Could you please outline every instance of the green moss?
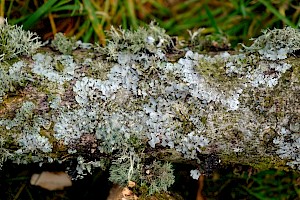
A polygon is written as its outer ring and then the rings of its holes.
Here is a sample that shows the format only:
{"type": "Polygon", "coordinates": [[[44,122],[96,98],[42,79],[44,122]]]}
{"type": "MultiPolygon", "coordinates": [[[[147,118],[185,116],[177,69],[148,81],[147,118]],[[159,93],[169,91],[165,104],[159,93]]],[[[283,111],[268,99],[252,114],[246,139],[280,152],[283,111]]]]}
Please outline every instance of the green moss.
{"type": "Polygon", "coordinates": [[[65,68],[65,66],[58,60],[54,65],[54,69],[59,72],[63,72],[65,68]]]}
{"type": "Polygon", "coordinates": [[[91,77],[102,80],[103,81],[108,79],[108,77],[107,77],[110,71],[114,64],[114,63],[109,62],[101,60],[95,59],[89,64],[88,64],[87,68],[87,72],[86,72],[88,77],[91,77]]]}
{"type": "Polygon", "coordinates": [[[221,164],[225,166],[227,165],[231,165],[233,164],[250,166],[256,169],[263,170],[265,170],[273,168],[284,170],[285,169],[286,170],[289,168],[284,166],[286,162],[276,156],[266,156],[251,154],[253,155],[243,153],[239,153],[237,154],[221,154],[220,157],[222,163],[221,164]]]}
{"type": "Polygon", "coordinates": [[[206,80],[209,85],[223,91],[229,91],[236,88],[240,87],[240,86],[243,82],[244,81],[240,79],[240,77],[235,75],[229,76],[226,71],[226,65],[225,67],[226,62],[225,58],[219,55],[217,55],[213,57],[207,56],[209,57],[204,57],[199,59],[199,64],[195,67],[195,71],[196,71],[206,80]]]}
{"type": "Polygon", "coordinates": [[[201,51],[209,52],[214,51],[219,51],[226,50],[230,49],[231,45],[229,41],[227,36],[224,34],[220,34],[218,33],[206,35],[204,34],[203,33],[205,29],[203,28],[201,28],[194,32],[189,31],[190,36],[189,47],[191,49],[194,51],[198,52],[201,51]]]}

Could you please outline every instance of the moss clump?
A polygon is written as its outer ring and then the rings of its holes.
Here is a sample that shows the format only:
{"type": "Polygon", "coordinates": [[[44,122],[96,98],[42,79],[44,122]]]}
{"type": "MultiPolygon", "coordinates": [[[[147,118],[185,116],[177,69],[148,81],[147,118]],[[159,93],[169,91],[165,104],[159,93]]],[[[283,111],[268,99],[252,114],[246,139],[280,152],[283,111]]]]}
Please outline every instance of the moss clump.
{"type": "Polygon", "coordinates": [[[190,42],[189,46],[191,50],[196,51],[208,51],[206,52],[214,51],[218,51],[229,50],[231,46],[231,45],[229,42],[228,37],[224,34],[216,33],[208,35],[203,34],[203,33],[205,29],[203,28],[201,28],[194,32],[190,31],[189,32],[190,38],[190,42]]]}
{"type": "Polygon", "coordinates": [[[231,90],[241,85],[242,83],[242,79],[241,81],[237,75],[238,74],[234,74],[228,75],[228,72],[226,64],[228,63],[227,59],[231,59],[230,55],[228,54],[224,55],[220,54],[222,55],[216,55],[213,57],[207,56],[200,58],[197,66],[195,66],[195,71],[197,71],[200,75],[204,77],[205,81],[207,81],[211,86],[216,87],[224,91],[231,90]]]}
{"type": "Polygon", "coordinates": [[[93,61],[91,60],[90,62],[88,61],[87,60],[85,64],[89,67],[87,67],[87,72],[86,72],[88,77],[92,77],[103,81],[108,79],[107,75],[108,75],[110,71],[113,66],[113,64],[109,62],[98,59],[94,59],[93,61]]]}

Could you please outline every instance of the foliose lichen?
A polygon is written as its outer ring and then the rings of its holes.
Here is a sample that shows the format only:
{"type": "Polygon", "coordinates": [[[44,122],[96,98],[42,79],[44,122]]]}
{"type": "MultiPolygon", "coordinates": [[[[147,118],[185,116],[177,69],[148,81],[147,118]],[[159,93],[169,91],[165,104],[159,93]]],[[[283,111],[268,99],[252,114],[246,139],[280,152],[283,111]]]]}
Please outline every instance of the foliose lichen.
{"type": "Polygon", "coordinates": [[[63,141],[64,144],[67,145],[74,141],[78,139],[83,135],[81,134],[93,132],[97,125],[98,124],[97,119],[97,112],[92,110],[88,110],[83,108],[80,109],[71,111],[62,111],[54,120],[55,124],[53,128],[54,132],[54,137],[58,140],[63,141]]]}
{"type": "Polygon", "coordinates": [[[3,97],[9,93],[14,92],[16,91],[18,87],[23,87],[26,83],[31,81],[32,77],[24,71],[24,67],[25,68],[27,64],[23,61],[19,61],[14,63],[13,62],[12,66],[8,66],[7,64],[1,63],[0,64],[0,105],[3,101],[3,97]]]}
{"type": "Polygon", "coordinates": [[[18,141],[19,149],[15,153],[17,154],[22,153],[39,152],[48,153],[52,151],[52,145],[47,137],[41,135],[41,128],[47,128],[50,121],[42,117],[43,116],[34,115],[35,104],[29,101],[28,102],[24,102],[22,106],[18,111],[13,119],[4,119],[0,120],[0,125],[6,129],[6,137],[8,135],[18,141]]]}
{"type": "Polygon", "coordinates": [[[58,82],[56,83],[61,84],[65,82],[65,81],[69,81],[73,79],[76,67],[77,67],[72,57],[67,55],[53,56],[45,54],[38,53],[34,55],[33,54],[32,60],[33,58],[34,62],[32,66],[32,72],[38,75],[46,77],[48,79],[53,82],[58,82]]]}
{"type": "Polygon", "coordinates": [[[280,131],[277,137],[273,139],[273,143],[278,147],[276,154],[278,154],[281,159],[288,160],[287,165],[295,169],[296,169],[300,170],[300,138],[299,134],[297,134],[300,130],[299,120],[296,123],[296,128],[292,131],[291,128],[281,127],[280,131]]]}
{"type": "MultiPolygon", "coordinates": [[[[0,108],[0,130],[6,138],[0,141],[0,151],[5,153],[1,160],[11,159],[18,163],[33,161],[41,163],[44,159],[61,161],[59,151],[64,151],[73,156],[84,154],[89,156],[78,156],[78,170],[80,176],[90,172],[92,168],[101,165],[102,158],[110,159],[112,163],[110,170],[110,180],[123,185],[132,180],[146,185],[150,193],[166,190],[174,181],[172,167],[168,162],[154,161],[151,152],[155,152],[157,148],[170,150],[179,154],[185,159],[201,164],[203,160],[200,155],[213,155],[225,162],[237,162],[255,165],[258,158],[276,167],[276,162],[283,161],[295,168],[299,168],[299,139],[296,134],[299,130],[299,65],[287,60],[266,60],[267,57],[253,49],[247,53],[231,55],[227,52],[210,55],[203,55],[187,49],[184,56],[175,61],[168,61],[167,53],[172,44],[170,37],[159,27],[151,24],[147,27],[132,31],[111,28],[110,39],[105,47],[96,46],[94,53],[88,52],[81,57],[75,54],[69,55],[59,55],[49,52],[40,52],[32,56],[32,60],[16,61],[11,64],[1,64],[0,96],[4,106],[0,108]],[[6,152],[3,148],[14,145],[18,150],[6,152]],[[15,99],[13,95],[20,96],[17,100],[9,101],[15,99]],[[16,90],[19,94],[10,94],[16,90]]],[[[293,53],[298,50],[288,45],[289,52],[293,53]]],[[[276,48],[274,40],[268,47],[276,48]]],[[[264,44],[253,42],[260,47],[265,48],[264,44]]],[[[284,30],[296,34],[296,32],[286,28],[284,30]]],[[[213,159],[212,164],[219,159],[213,159]]]]}
{"type": "Polygon", "coordinates": [[[77,179],[81,179],[88,174],[92,174],[94,168],[100,168],[104,170],[105,170],[107,163],[105,161],[107,160],[103,159],[94,161],[86,161],[82,156],[78,156],[77,158],[76,175],[75,177],[71,177],[76,180],[77,179]]]}
{"type": "Polygon", "coordinates": [[[195,169],[196,170],[191,170],[190,173],[190,175],[193,179],[198,180],[201,174],[199,170],[195,169]]]}

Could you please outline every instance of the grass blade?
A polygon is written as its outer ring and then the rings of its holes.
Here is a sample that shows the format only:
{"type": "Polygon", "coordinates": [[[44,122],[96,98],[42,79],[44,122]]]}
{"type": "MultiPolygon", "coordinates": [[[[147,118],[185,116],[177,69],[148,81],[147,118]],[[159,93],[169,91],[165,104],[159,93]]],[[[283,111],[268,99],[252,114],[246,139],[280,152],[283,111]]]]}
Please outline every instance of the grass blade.
{"type": "MultiPolygon", "coordinates": [[[[79,10],[80,8],[80,6],[78,5],[64,5],[66,6],[61,6],[56,8],[56,7],[51,10],[52,12],[65,11],[73,11],[75,14],[76,10],[79,10]]],[[[69,16],[71,15],[69,14],[68,14],[69,16]]],[[[72,13],[71,16],[73,16],[72,13]]]]}
{"type": "Polygon", "coordinates": [[[125,4],[129,17],[131,28],[136,29],[138,28],[138,24],[137,19],[135,13],[135,9],[134,4],[132,0],[127,0],[126,2],[125,0],[125,4]]]}
{"type": "Polygon", "coordinates": [[[83,42],[89,42],[92,36],[94,29],[93,31],[93,27],[89,27],[88,31],[86,33],[83,37],[83,42]]]}
{"type": "Polygon", "coordinates": [[[277,17],[281,20],[286,24],[294,28],[296,28],[295,24],[294,24],[287,18],[279,13],[279,11],[270,4],[269,1],[265,0],[260,0],[258,1],[265,5],[267,9],[271,12],[277,17]]]}
{"type": "Polygon", "coordinates": [[[32,14],[23,24],[23,28],[26,30],[30,29],[33,26],[45,15],[50,12],[52,7],[58,0],[50,0],[45,3],[32,14]]]}
{"type": "Polygon", "coordinates": [[[1,0],[0,5],[0,16],[3,17],[4,17],[5,3],[5,1],[3,0],[1,0]]]}
{"type": "Polygon", "coordinates": [[[214,18],[214,17],[206,4],[205,3],[204,7],[208,17],[211,23],[211,26],[215,29],[216,33],[220,33],[220,30],[214,18]]]}
{"type": "Polygon", "coordinates": [[[88,0],[83,0],[85,10],[87,11],[89,19],[91,22],[93,28],[99,39],[99,41],[101,44],[105,44],[105,36],[103,30],[103,28],[98,19],[94,8],[90,1],[88,0]]]}
{"type": "Polygon", "coordinates": [[[8,20],[10,17],[10,15],[11,13],[14,0],[11,0],[9,6],[8,11],[7,9],[6,16],[8,20]]]}

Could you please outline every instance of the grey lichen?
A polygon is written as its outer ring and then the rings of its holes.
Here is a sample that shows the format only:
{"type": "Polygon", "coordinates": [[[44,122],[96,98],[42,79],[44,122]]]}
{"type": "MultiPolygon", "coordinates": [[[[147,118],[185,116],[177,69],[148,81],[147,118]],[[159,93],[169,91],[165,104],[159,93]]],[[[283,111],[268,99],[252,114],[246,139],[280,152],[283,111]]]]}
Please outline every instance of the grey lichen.
{"type": "Polygon", "coordinates": [[[45,54],[38,53],[34,55],[33,55],[32,59],[35,61],[32,66],[32,72],[38,75],[46,77],[49,81],[56,82],[59,84],[63,84],[65,81],[69,81],[73,79],[76,67],[77,67],[73,60],[73,57],[66,55],[53,56],[45,54]]]}
{"type": "Polygon", "coordinates": [[[4,136],[0,136],[0,171],[2,167],[4,162],[5,162],[10,159],[12,159],[14,154],[8,149],[5,146],[7,142],[6,140],[7,140],[4,136]]]}
{"type": "Polygon", "coordinates": [[[9,25],[6,19],[3,24],[0,24],[0,62],[4,60],[8,60],[12,58],[14,58],[20,55],[25,55],[29,56],[36,52],[36,50],[42,46],[42,43],[39,41],[40,37],[35,33],[29,32],[31,31],[26,31],[22,29],[22,26],[13,25],[9,25]]]}
{"type": "Polygon", "coordinates": [[[71,37],[68,37],[63,33],[60,32],[55,34],[53,40],[51,41],[51,45],[50,45],[53,49],[58,51],[64,55],[70,55],[74,52],[73,51],[79,48],[82,49],[91,49],[93,46],[93,44],[89,43],[85,43],[79,40],[77,40],[75,36],[71,37]]]}
{"type": "Polygon", "coordinates": [[[84,108],[81,108],[81,109],[70,111],[61,112],[54,120],[55,124],[53,128],[54,132],[54,137],[58,140],[63,141],[64,144],[67,145],[76,140],[80,138],[82,134],[87,133],[94,132],[94,131],[97,126],[98,122],[98,118],[96,110],[88,110],[84,108]]]}
{"type": "Polygon", "coordinates": [[[54,49],[59,51],[61,53],[66,55],[70,55],[74,49],[75,50],[79,45],[76,43],[77,41],[75,36],[68,38],[62,33],[58,32],[60,33],[55,34],[54,38],[51,43],[51,45],[54,49]]]}
{"type": "MultiPolygon", "coordinates": [[[[295,168],[299,168],[299,139],[296,134],[299,130],[299,63],[288,60],[267,60],[253,49],[243,54],[232,55],[227,52],[210,55],[200,54],[187,49],[184,56],[175,61],[168,61],[167,52],[172,46],[172,42],[162,29],[151,23],[148,27],[130,31],[112,29],[110,33],[111,38],[106,47],[96,47],[96,52],[87,52],[82,60],[78,55],[60,55],[45,51],[33,55],[32,60],[16,61],[12,65],[6,64],[2,67],[0,96],[3,100],[1,109],[0,132],[6,137],[0,145],[0,152],[6,152],[3,148],[14,145],[19,149],[8,152],[2,160],[11,159],[16,162],[41,161],[45,158],[58,161],[62,158],[59,152],[66,152],[71,156],[77,156],[79,175],[84,174],[100,164],[102,158],[112,160],[110,180],[123,185],[132,180],[145,185],[150,193],[166,190],[174,181],[171,165],[167,162],[157,161],[151,153],[158,150],[166,149],[181,155],[182,160],[192,160],[200,165],[203,161],[200,155],[216,154],[224,163],[231,162],[254,165],[268,161],[268,166],[277,167],[284,163],[295,168]],[[8,92],[19,91],[17,99],[8,92]],[[79,157],[84,154],[92,158],[79,157]]],[[[297,49],[288,45],[289,51],[288,56],[297,49]]],[[[286,27],[284,31],[298,33],[286,27]]],[[[265,46],[270,47],[275,41],[265,46]]]]}
{"type": "Polygon", "coordinates": [[[86,161],[82,156],[78,156],[77,158],[76,175],[73,179],[81,179],[88,174],[92,174],[94,168],[100,168],[104,170],[106,169],[107,162],[106,164],[106,159],[104,159],[93,161],[86,161]]]}
{"type": "Polygon", "coordinates": [[[173,169],[171,164],[167,162],[163,163],[159,161],[154,161],[153,163],[145,167],[146,170],[145,173],[141,179],[142,181],[142,185],[145,185],[149,187],[149,194],[159,193],[159,192],[163,191],[167,191],[170,186],[175,182],[175,177],[173,174],[173,169]]]}
{"type": "Polygon", "coordinates": [[[22,61],[17,61],[19,62],[15,62],[12,66],[8,66],[8,65],[4,63],[0,63],[0,103],[4,102],[3,101],[3,98],[6,94],[11,92],[15,92],[18,87],[22,87],[23,86],[28,82],[32,80],[32,77],[24,71],[24,67],[25,68],[27,64],[26,63],[22,61]]]}
{"type": "Polygon", "coordinates": [[[135,153],[131,152],[129,153],[124,155],[118,159],[113,161],[109,171],[110,171],[110,175],[109,180],[114,183],[117,183],[123,186],[126,186],[129,182],[130,181],[136,181],[134,182],[140,181],[140,177],[142,173],[141,158],[138,157],[135,153]]]}
{"type": "Polygon", "coordinates": [[[175,176],[173,174],[173,170],[171,164],[167,162],[163,163],[159,161],[155,161],[155,160],[151,163],[146,165],[142,163],[140,158],[135,155],[131,153],[130,156],[124,156],[114,162],[110,169],[110,176],[109,180],[115,183],[121,184],[121,185],[125,186],[131,181],[138,183],[141,182],[140,185],[142,187],[150,194],[158,193],[163,191],[167,191],[168,188],[173,184],[175,180],[175,176]]]}
{"type": "Polygon", "coordinates": [[[61,103],[61,96],[59,94],[55,94],[53,95],[49,95],[48,101],[49,99],[50,108],[55,109],[59,108],[61,103]]]}
{"type": "Polygon", "coordinates": [[[281,127],[278,131],[278,135],[277,137],[273,139],[273,142],[278,148],[276,152],[282,160],[283,159],[288,160],[287,165],[292,167],[293,168],[300,170],[300,138],[299,134],[298,134],[300,130],[299,125],[299,117],[297,122],[296,122],[298,127],[294,130],[292,132],[291,128],[281,127]]]}
{"type": "Polygon", "coordinates": [[[161,51],[166,51],[167,47],[172,45],[171,38],[165,32],[165,30],[156,25],[153,21],[149,26],[144,27],[140,27],[135,31],[131,31],[120,28],[118,29],[111,27],[111,29],[108,33],[108,39],[107,44],[104,48],[99,45],[95,46],[95,50],[105,55],[109,58],[115,60],[117,59],[119,53],[122,52],[125,54],[138,54],[143,52],[147,52],[150,54],[159,55],[161,51]]]}
{"type": "Polygon", "coordinates": [[[286,27],[282,29],[276,29],[270,30],[268,29],[263,31],[263,35],[255,39],[252,40],[254,40],[253,44],[249,47],[244,46],[246,52],[251,52],[249,53],[257,52],[260,54],[263,59],[272,60],[279,60],[286,59],[288,56],[296,51],[300,50],[300,33],[299,29],[297,29],[290,27],[286,27]]]}
{"type": "Polygon", "coordinates": [[[19,154],[34,152],[38,152],[40,151],[44,153],[48,153],[52,151],[52,144],[50,143],[48,138],[40,134],[41,132],[41,128],[45,128],[51,122],[41,116],[34,115],[35,104],[31,102],[24,102],[21,108],[17,112],[13,119],[4,119],[0,120],[0,125],[7,130],[6,136],[10,135],[12,137],[17,141],[20,148],[14,153],[19,154]]]}

